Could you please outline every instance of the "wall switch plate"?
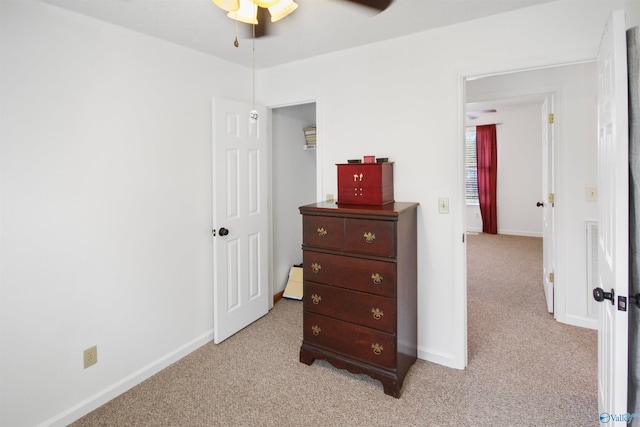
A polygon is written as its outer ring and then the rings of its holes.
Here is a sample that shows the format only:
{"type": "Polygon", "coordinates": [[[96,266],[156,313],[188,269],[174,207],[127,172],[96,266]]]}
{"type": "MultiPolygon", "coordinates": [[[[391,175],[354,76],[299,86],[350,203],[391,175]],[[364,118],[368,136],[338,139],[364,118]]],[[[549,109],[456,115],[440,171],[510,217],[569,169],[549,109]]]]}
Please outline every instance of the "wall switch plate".
{"type": "Polygon", "coordinates": [[[439,198],[438,201],[438,209],[440,214],[448,214],[449,212],[449,199],[447,198],[439,198]]]}
{"type": "Polygon", "coordinates": [[[83,357],[84,367],[85,369],[96,364],[97,362],[97,346],[93,346],[93,347],[86,349],[83,353],[83,357]]]}
{"type": "Polygon", "coordinates": [[[585,189],[586,195],[586,200],[589,201],[597,201],[597,187],[586,187],[586,191],[585,189]]]}

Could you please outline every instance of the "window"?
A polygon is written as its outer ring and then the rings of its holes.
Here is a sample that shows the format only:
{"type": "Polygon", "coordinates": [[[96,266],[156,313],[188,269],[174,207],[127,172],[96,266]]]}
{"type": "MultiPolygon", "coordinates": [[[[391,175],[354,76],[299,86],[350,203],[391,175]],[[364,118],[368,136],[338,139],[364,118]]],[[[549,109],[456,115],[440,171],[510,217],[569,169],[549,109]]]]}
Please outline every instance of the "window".
{"type": "Polygon", "coordinates": [[[479,204],[478,193],[477,170],[476,134],[476,130],[474,126],[473,128],[467,128],[466,134],[465,155],[465,182],[466,204],[479,204]]]}

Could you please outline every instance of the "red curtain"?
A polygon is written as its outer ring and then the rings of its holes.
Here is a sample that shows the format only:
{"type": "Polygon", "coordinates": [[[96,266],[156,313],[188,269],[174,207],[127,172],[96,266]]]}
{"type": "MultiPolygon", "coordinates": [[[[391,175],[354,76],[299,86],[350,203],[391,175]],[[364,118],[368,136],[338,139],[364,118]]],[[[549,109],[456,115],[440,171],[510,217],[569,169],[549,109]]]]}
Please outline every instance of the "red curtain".
{"type": "Polygon", "coordinates": [[[483,224],[483,233],[497,234],[497,198],[496,194],[497,184],[497,157],[496,124],[490,125],[476,126],[477,171],[479,201],[483,224]]]}

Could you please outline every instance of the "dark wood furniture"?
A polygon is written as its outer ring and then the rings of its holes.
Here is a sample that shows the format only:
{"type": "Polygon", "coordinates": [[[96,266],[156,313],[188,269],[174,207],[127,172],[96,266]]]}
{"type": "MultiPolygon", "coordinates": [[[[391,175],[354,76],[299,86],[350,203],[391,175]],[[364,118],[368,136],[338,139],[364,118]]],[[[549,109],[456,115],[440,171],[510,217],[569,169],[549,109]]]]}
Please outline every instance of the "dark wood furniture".
{"type": "Polygon", "coordinates": [[[383,205],[394,202],[393,162],[375,163],[337,164],[338,197],[337,204],[346,204],[383,205]]]}
{"type": "Polygon", "coordinates": [[[303,310],[303,341],[300,351],[300,361],[309,365],[316,359],[325,359],[335,367],[359,374],[366,374],[382,383],[386,394],[399,398],[405,376],[417,358],[417,203],[393,203],[382,206],[338,205],[329,201],[299,207],[303,220],[303,263],[304,285],[303,310]]]}

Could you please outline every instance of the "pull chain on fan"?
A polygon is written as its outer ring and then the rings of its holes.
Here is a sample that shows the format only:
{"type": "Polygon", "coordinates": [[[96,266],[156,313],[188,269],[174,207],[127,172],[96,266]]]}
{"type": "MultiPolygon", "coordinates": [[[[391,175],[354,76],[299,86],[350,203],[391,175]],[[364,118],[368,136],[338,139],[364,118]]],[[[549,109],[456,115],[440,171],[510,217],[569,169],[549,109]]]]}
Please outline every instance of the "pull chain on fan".
{"type": "Polygon", "coordinates": [[[251,120],[256,121],[258,118],[258,112],[255,108],[255,50],[255,23],[252,26],[252,109],[249,115],[251,120]]]}
{"type": "MultiPolygon", "coordinates": [[[[287,16],[298,8],[298,4],[291,0],[212,0],[213,3],[227,12],[227,16],[236,21],[235,26],[235,38],[233,43],[236,48],[239,47],[238,34],[238,22],[244,22],[252,25],[252,109],[249,116],[252,121],[258,120],[258,112],[255,106],[255,45],[258,8],[267,9],[271,16],[271,22],[276,22],[287,16]]],[[[385,10],[394,0],[345,0],[365,6],[373,7],[381,11],[385,10]]]]}

